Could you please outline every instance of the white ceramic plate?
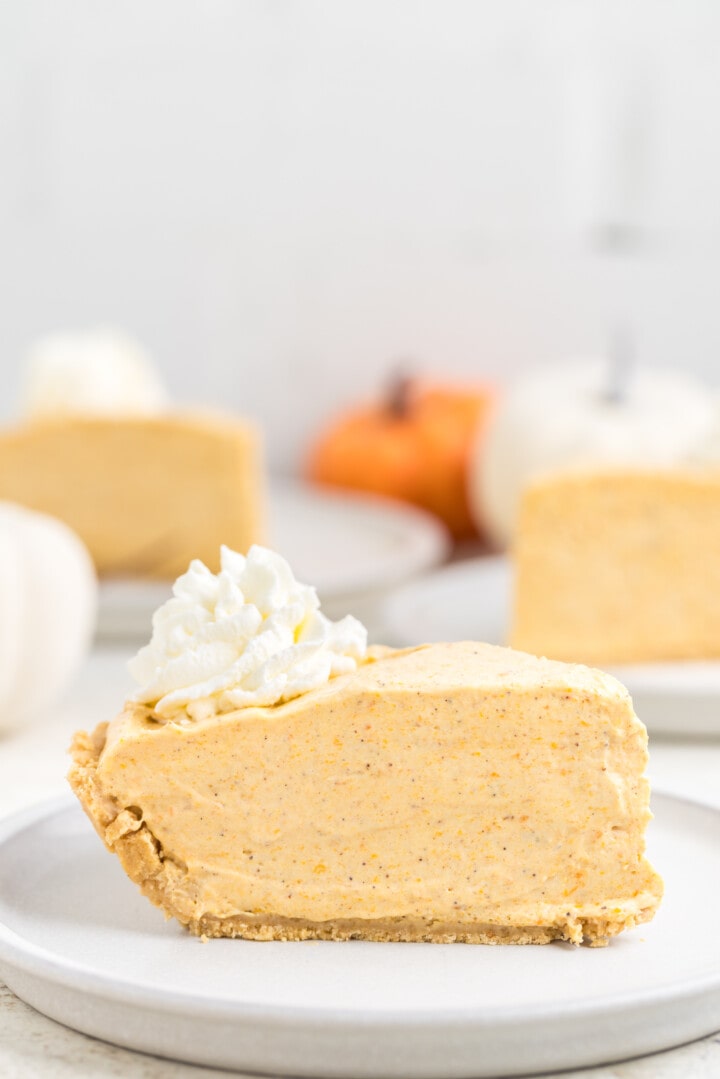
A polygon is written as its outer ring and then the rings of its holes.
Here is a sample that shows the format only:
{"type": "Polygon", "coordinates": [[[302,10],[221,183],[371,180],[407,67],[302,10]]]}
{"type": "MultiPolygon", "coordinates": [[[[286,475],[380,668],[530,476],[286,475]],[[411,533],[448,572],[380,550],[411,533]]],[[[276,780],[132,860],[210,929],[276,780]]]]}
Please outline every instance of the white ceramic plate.
{"type": "Polygon", "coordinates": [[[52,1018],[93,1036],[138,1050],[207,1065],[294,1076],[409,1077],[420,1079],[509,1075],[590,1065],[663,1049],[706,1035],[720,1027],[720,932],[716,909],[720,885],[720,811],[656,794],[649,846],[651,858],[666,878],[666,898],[654,922],[614,939],[605,950],[559,944],[535,947],[307,942],[197,941],[144,901],[100,842],[79,807],[67,798],[37,807],[0,824],[0,974],[21,998],[52,1018]]]}
{"type": "MultiPolygon", "coordinates": [[[[473,639],[499,644],[507,644],[510,611],[511,567],[507,558],[499,556],[473,559],[451,565],[398,589],[387,601],[381,617],[390,644],[409,645],[428,641],[473,639]]],[[[699,736],[720,734],[720,661],[674,662],[612,667],[611,672],[619,678],[631,693],[636,711],[651,732],[699,736]]]]}
{"type": "MultiPolygon", "coordinates": [[[[331,618],[354,612],[358,617],[368,617],[368,605],[380,593],[440,564],[449,552],[449,539],[443,526],[433,517],[413,507],[363,495],[325,490],[292,480],[273,480],[269,493],[268,542],[288,559],[298,579],[317,587],[324,609],[331,618]]],[[[102,582],[97,634],[102,638],[148,638],[153,611],[170,596],[170,584],[127,580],[102,582]]]]}

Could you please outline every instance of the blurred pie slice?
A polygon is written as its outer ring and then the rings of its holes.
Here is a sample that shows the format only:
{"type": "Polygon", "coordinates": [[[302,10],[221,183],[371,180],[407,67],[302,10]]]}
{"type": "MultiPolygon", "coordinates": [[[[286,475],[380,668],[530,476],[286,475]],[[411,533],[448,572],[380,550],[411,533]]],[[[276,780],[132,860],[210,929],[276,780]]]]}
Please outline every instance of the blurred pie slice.
{"type": "Polygon", "coordinates": [[[99,574],[172,579],[182,573],[194,556],[216,569],[221,543],[243,552],[263,536],[263,490],[260,439],[255,429],[248,423],[218,415],[169,413],[149,416],[107,418],[70,416],[35,421],[0,434],[0,497],[63,519],[82,537],[93,557],[99,574]]]}
{"type": "Polygon", "coordinates": [[[623,469],[558,473],[533,482],[523,497],[515,546],[515,598],[511,642],[514,647],[564,660],[603,665],[720,657],[720,470],[666,469],[660,470],[623,469]]]}

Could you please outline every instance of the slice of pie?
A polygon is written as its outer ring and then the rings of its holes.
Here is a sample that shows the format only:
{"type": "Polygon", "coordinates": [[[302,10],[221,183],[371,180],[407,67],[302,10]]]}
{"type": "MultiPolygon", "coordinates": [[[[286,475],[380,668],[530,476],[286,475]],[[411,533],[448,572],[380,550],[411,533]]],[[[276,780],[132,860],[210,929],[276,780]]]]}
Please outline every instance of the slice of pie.
{"type": "Polygon", "coordinates": [[[190,604],[188,583],[176,585],[175,607],[156,618],[154,643],[139,658],[148,685],[111,723],[75,737],[70,782],[103,840],[149,899],[196,934],[268,940],[330,939],[543,943],[558,939],[596,944],[653,916],[661,898],[662,883],[643,855],[649,795],[645,772],[647,735],[623,686],[603,673],[474,642],[430,645],[403,651],[381,650],[353,658],[354,619],[335,625],[295,605],[287,640],[256,644],[279,630],[276,580],[254,604],[264,620],[250,645],[238,646],[236,657],[207,648],[227,639],[251,603],[228,599],[232,575],[224,558],[224,581],[211,596],[210,574],[199,575],[194,594],[204,596],[203,616],[190,604]],[[182,641],[196,635],[191,659],[182,641]],[[203,662],[209,678],[196,682],[203,662]]]}
{"type": "Polygon", "coordinates": [[[148,416],[65,416],[26,423],[0,433],[0,497],[61,518],[79,534],[90,551],[100,576],[129,576],[172,580],[187,567],[190,558],[197,555],[216,569],[221,542],[243,551],[262,537],[264,509],[263,475],[259,434],[250,423],[216,414],[171,412],[148,416]]]}
{"type": "Polygon", "coordinates": [[[634,470],[579,471],[549,475],[527,488],[522,503],[515,546],[515,599],[511,642],[514,647],[559,659],[604,665],[652,661],[720,657],[720,471],[674,469],[662,471],[634,470]]]}

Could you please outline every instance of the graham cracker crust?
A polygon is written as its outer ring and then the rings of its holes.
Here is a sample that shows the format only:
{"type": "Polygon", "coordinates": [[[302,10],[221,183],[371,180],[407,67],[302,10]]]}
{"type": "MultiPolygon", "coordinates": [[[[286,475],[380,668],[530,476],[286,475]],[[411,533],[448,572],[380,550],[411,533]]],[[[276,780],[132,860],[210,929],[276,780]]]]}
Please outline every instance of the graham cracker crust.
{"type": "Polygon", "coordinates": [[[106,847],[118,857],[126,873],[152,903],[164,911],[166,918],[175,918],[192,933],[202,938],[239,938],[258,941],[294,941],[313,940],[490,944],[546,944],[556,940],[597,947],[604,946],[609,938],[645,919],[636,917],[571,919],[552,925],[505,925],[404,918],[313,920],[289,918],[271,913],[262,914],[240,913],[227,918],[207,914],[197,917],[179,907],[173,898],[185,872],[184,866],[166,854],[144,821],[139,807],[120,808],[114,801],[103,796],[97,781],[97,765],[105,743],[107,724],[103,722],[92,733],[80,732],[75,735],[70,751],[73,761],[68,777],[69,783],[106,847]]]}

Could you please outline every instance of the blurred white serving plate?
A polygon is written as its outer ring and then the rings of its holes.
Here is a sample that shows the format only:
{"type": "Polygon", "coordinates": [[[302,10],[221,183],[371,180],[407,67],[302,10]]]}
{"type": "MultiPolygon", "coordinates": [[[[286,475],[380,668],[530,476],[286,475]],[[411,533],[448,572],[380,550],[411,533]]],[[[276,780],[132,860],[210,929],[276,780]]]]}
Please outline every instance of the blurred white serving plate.
{"type": "Polygon", "coordinates": [[[618,936],[603,950],[561,944],[531,947],[377,943],[197,941],[144,900],[113,857],[106,852],[79,806],[67,797],[26,811],[0,824],[0,975],[18,996],[53,1019],[98,1038],[157,1055],[208,1065],[274,1075],[438,1079],[525,1074],[586,1066],[664,1049],[713,1032],[720,1024],[720,936],[715,929],[720,878],[720,811],[665,795],[655,795],[648,853],[666,878],[666,897],[654,922],[618,936]]]}
{"type": "MultiPolygon", "coordinates": [[[[511,566],[508,559],[499,556],[473,559],[453,564],[398,589],[386,602],[382,617],[389,644],[410,645],[428,641],[473,639],[498,644],[507,644],[512,581],[511,566]]],[[[609,669],[627,686],[632,696],[636,712],[651,731],[668,734],[702,736],[720,734],[720,661],[693,661],[620,666],[609,669]]]]}
{"type": "MultiPolygon", "coordinates": [[[[436,567],[448,555],[449,539],[444,527],[432,516],[410,506],[368,496],[313,487],[300,481],[272,480],[269,492],[268,544],[286,557],[299,580],[316,586],[326,614],[334,619],[349,613],[372,623],[379,596],[413,576],[436,567]]],[[[170,582],[145,582],[138,580],[114,580],[101,582],[98,627],[99,638],[145,640],[149,637],[152,613],[170,596],[170,582]]]]}

